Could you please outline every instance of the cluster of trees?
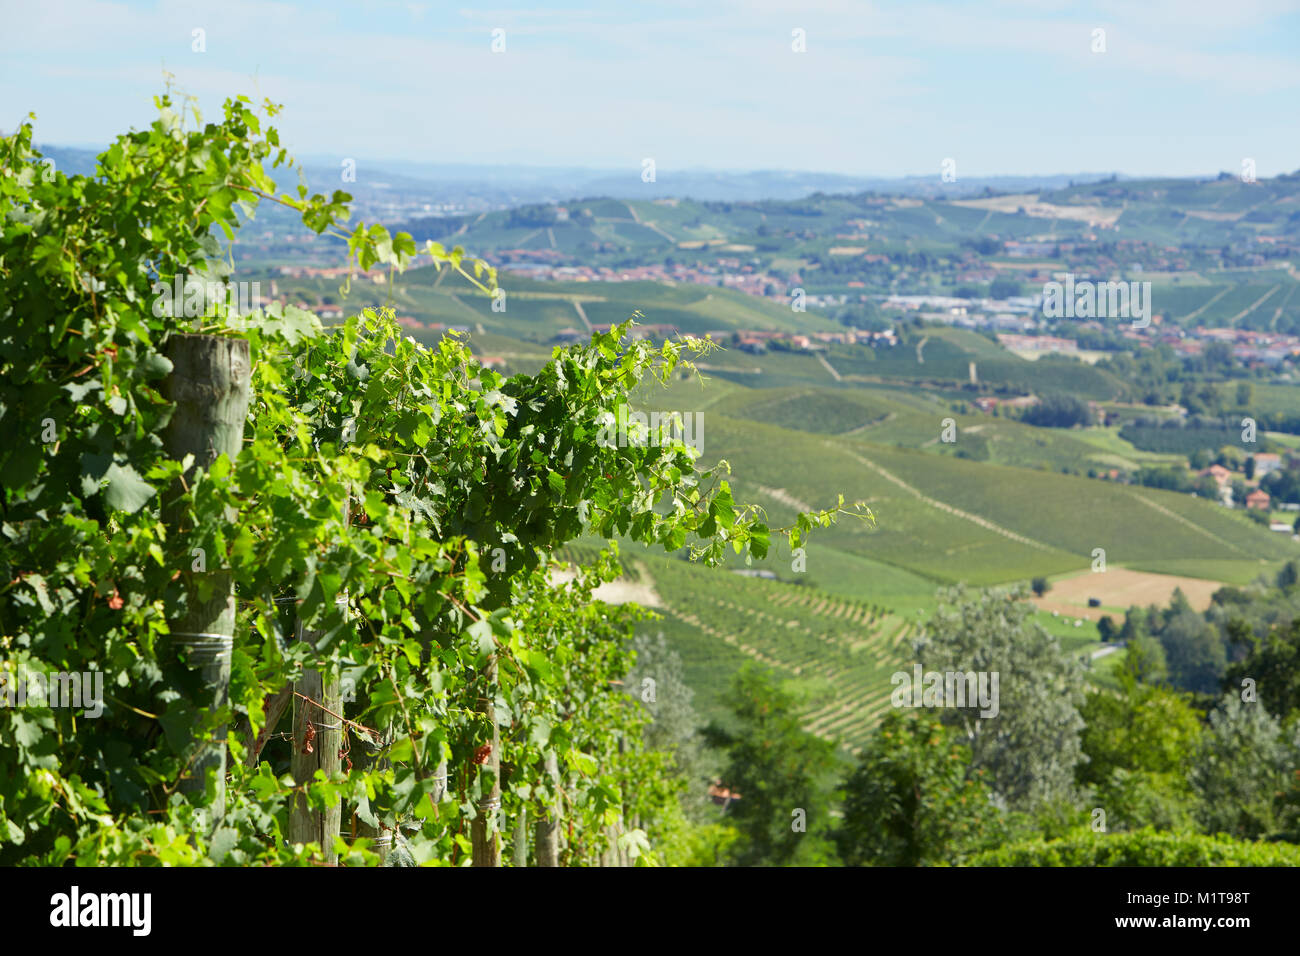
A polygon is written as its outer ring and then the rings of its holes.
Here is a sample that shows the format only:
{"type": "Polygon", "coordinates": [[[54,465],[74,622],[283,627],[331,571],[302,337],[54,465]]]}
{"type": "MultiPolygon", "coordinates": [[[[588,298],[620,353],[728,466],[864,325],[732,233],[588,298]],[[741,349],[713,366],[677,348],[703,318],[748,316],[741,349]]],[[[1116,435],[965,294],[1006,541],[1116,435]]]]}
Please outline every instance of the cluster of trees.
{"type": "Polygon", "coordinates": [[[1043,427],[1066,428],[1091,425],[1093,419],[1090,408],[1086,402],[1069,393],[1050,392],[1041,396],[1039,402],[1026,408],[1020,419],[1027,424],[1043,427]]]}
{"type": "Polygon", "coordinates": [[[1004,299],[1022,295],[1023,291],[1021,284],[1012,279],[998,278],[987,285],[977,284],[964,284],[955,288],[952,295],[959,298],[974,299],[981,298],[1004,299]]]}
{"type": "Polygon", "coordinates": [[[851,328],[872,331],[883,331],[895,325],[893,320],[883,314],[877,302],[869,300],[865,302],[849,303],[839,307],[832,313],[832,317],[842,324],[851,328]]]}
{"type": "Polygon", "coordinates": [[[1196,415],[1216,415],[1249,410],[1252,397],[1252,387],[1249,381],[1238,381],[1231,391],[1225,392],[1212,380],[1241,379],[1263,373],[1248,368],[1235,358],[1228,343],[1212,342],[1198,355],[1182,356],[1163,343],[1150,348],[1137,348],[1112,336],[1109,345],[1100,347],[1124,349],[1098,363],[1097,368],[1112,373],[1120,385],[1123,399],[1153,406],[1179,403],[1196,415]]]}
{"type": "Polygon", "coordinates": [[[853,767],[838,767],[829,745],[798,727],[797,700],[761,671],[746,670],[737,676],[729,697],[730,719],[704,736],[723,758],[722,779],[741,795],[720,818],[711,843],[717,861],[765,865],[837,863],[849,865],[1300,865],[1300,680],[1300,620],[1246,643],[1241,659],[1209,680],[1203,650],[1172,651],[1191,631],[1182,602],[1158,616],[1168,648],[1134,618],[1117,678],[1109,687],[1089,687],[1084,666],[1028,618],[1027,605],[1015,592],[948,590],[916,653],[925,671],[999,671],[1001,702],[996,717],[980,717],[978,705],[933,709],[897,708],[888,713],[853,767]],[[1189,693],[1173,680],[1190,678],[1200,690],[1189,693]]]}
{"type": "Polygon", "coordinates": [[[1208,500],[1219,500],[1220,492],[1217,482],[1211,476],[1198,476],[1180,466],[1169,465],[1167,466],[1143,466],[1131,474],[1131,482],[1142,486],[1185,493],[1192,493],[1208,500]]]}
{"type": "Polygon", "coordinates": [[[511,209],[508,214],[507,225],[512,228],[543,228],[554,226],[559,220],[559,207],[551,204],[526,204],[511,209]]]}
{"type": "MultiPolygon", "coordinates": [[[[1130,649],[1137,648],[1144,663],[1144,679],[1201,696],[1202,705],[1228,681],[1230,686],[1238,677],[1261,677],[1251,669],[1258,667],[1257,649],[1279,639],[1296,640],[1300,635],[1300,563],[1292,559],[1270,578],[1262,577],[1246,588],[1225,587],[1214,593],[1210,607],[1204,613],[1195,612],[1180,589],[1175,591],[1167,606],[1130,607],[1121,626],[1105,616],[1100,623],[1103,639],[1127,642],[1130,649]]],[[[1270,668],[1272,691],[1290,686],[1284,673],[1270,668]]],[[[1293,709],[1291,692],[1286,689],[1280,717],[1287,717],[1293,709]]]]}
{"type": "Polygon", "coordinates": [[[1264,476],[1260,481],[1260,487],[1267,491],[1274,500],[1292,503],[1300,503],[1300,467],[1291,467],[1278,470],[1264,476]]]}

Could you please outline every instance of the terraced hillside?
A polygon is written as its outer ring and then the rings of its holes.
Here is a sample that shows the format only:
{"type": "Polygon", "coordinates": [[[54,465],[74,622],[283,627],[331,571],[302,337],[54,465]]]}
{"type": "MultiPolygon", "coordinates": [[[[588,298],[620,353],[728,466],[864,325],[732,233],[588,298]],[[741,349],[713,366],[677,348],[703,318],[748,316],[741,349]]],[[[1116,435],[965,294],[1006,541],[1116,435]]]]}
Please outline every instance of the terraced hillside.
{"type": "MultiPolygon", "coordinates": [[[[642,624],[643,629],[662,631],[682,658],[697,707],[705,717],[723,717],[718,701],[732,672],[745,660],[756,661],[776,672],[802,700],[806,728],[853,750],[889,706],[891,675],[910,659],[910,640],[916,636],[916,622],[877,604],[827,593],[817,588],[747,576],[725,569],[707,570],[680,560],[638,554],[625,562],[641,583],[654,587],[662,619],[642,624]]],[[[566,560],[590,560],[591,551],[578,545],[561,552],[566,560]]]]}
{"type": "MultiPolygon", "coordinates": [[[[1180,460],[1175,456],[1145,452],[1118,438],[1114,429],[1061,430],[1031,427],[1011,418],[969,413],[965,400],[951,401],[936,393],[900,389],[815,386],[743,388],[728,382],[726,394],[706,406],[716,413],[805,432],[825,434],[989,462],[1040,470],[1085,472],[1115,468],[1134,470],[1143,465],[1180,460]],[[951,444],[940,441],[941,422],[951,417],[956,425],[958,440],[951,444]]],[[[673,387],[672,399],[696,403],[716,392],[716,381],[704,388],[673,387]]],[[[662,402],[669,398],[648,389],[644,394],[647,402],[662,402]]]]}

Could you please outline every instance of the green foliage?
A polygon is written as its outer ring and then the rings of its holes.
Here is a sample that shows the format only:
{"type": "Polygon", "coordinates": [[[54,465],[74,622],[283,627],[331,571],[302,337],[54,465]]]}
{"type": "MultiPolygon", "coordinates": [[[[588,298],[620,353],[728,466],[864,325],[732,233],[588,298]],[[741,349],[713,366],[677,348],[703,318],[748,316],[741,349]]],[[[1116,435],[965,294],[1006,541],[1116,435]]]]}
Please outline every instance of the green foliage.
{"type": "MultiPolygon", "coordinates": [[[[578,535],[627,536],[717,564],[728,550],[763,557],[775,532],[797,543],[836,513],[799,514],[789,529],[773,530],[733,499],[723,471],[700,471],[683,441],[622,448],[599,439],[617,407],[642,380],[665,381],[699,344],[627,342],[627,322],[579,347],[557,350],[536,375],[507,378],[482,367],[454,336],[429,349],[404,336],[389,311],[368,310],[327,331],[312,314],[276,308],[243,316],[220,300],[198,321],[161,302],[158,289],[228,275],[214,232],[230,238],[260,199],[288,206],[315,232],[339,238],[356,266],[404,270],[418,253],[411,236],[348,220],[348,195],[276,197],[265,164],[288,162],[277,135],[242,98],[226,102],[223,120],[189,130],[164,96],[155,124],[119,138],[101,157],[96,177],[40,176],[28,124],[0,143],[0,423],[9,439],[0,454],[4,491],[0,546],[0,649],[8,673],[29,669],[105,674],[104,712],[97,719],[47,705],[0,709],[0,861],[54,864],[313,863],[321,848],[285,845],[288,802],[300,788],[314,807],[343,799],[361,822],[410,834],[401,842],[415,863],[466,863],[466,830],[492,778],[476,769],[492,734],[479,701],[495,701],[505,821],[556,800],[543,757],[558,755],[569,831],[563,862],[592,863],[605,848],[607,828],[671,805],[678,795],[664,757],[640,745],[645,713],[612,685],[633,665],[627,644],[636,615],[591,601],[591,588],[616,572],[608,560],[559,585],[547,575],[555,549],[578,535]],[[169,335],[194,331],[245,338],[251,343],[253,396],[240,455],[204,468],[166,459],[162,438],[172,407],[161,392],[169,335]],[[345,745],[371,752],[365,766],[299,787],[247,753],[243,735],[265,729],[264,701],[305,669],[347,673],[357,690],[345,722],[345,745]],[[212,570],[233,582],[237,613],[228,706],[196,707],[196,675],[169,650],[170,623],[213,592],[212,570]],[[215,797],[215,779],[189,803],[177,791],[195,746],[233,723],[224,825],[213,833],[196,813],[215,797]],[[294,617],[320,636],[315,642],[286,641],[294,617]]],[[[431,243],[423,254],[487,293],[496,276],[483,262],[431,243]]],[[[625,827],[645,863],[644,833],[625,827]]],[[[378,860],[358,843],[349,863],[378,860]]]]}
{"type": "Polygon", "coordinates": [[[626,679],[626,689],[633,699],[639,699],[649,715],[644,732],[645,748],[670,756],[674,772],[684,783],[687,819],[700,820],[707,811],[703,746],[699,733],[699,719],[692,705],[693,692],[686,682],[681,658],[671,649],[661,631],[652,636],[645,632],[637,634],[633,641],[636,662],[626,679]]]}
{"type": "Polygon", "coordinates": [[[1294,839],[1300,798],[1300,724],[1285,728],[1257,701],[1243,701],[1239,694],[1227,693],[1209,717],[1209,724],[1190,780],[1200,799],[1199,820],[1204,831],[1255,840],[1273,834],[1290,833],[1294,839]]]}
{"type": "Polygon", "coordinates": [[[832,745],[801,729],[795,700],[758,667],[746,665],[736,675],[727,701],[732,711],[731,726],[710,725],[705,731],[706,740],[721,751],[727,760],[722,779],[726,786],[740,795],[729,807],[728,820],[742,834],[733,851],[733,863],[744,866],[803,865],[829,862],[833,856],[829,840],[829,788],[825,780],[834,767],[832,745]]]}
{"type": "MultiPolygon", "coordinates": [[[[1165,613],[1157,635],[1163,648],[1168,667],[1170,681],[1177,687],[1201,693],[1213,693],[1218,687],[1226,668],[1226,652],[1219,632],[1183,602],[1182,606],[1173,606],[1165,613]]],[[[1175,598],[1182,596],[1176,592],[1175,598]]]]}
{"type": "Polygon", "coordinates": [[[1021,416],[1021,420],[1029,424],[1041,427],[1069,428],[1091,424],[1092,416],[1087,403],[1068,393],[1051,392],[1043,395],[1038,403],[1028,408],[1021,416]]]}
{"type": "MultiPolygon", "coordinates": [[[[1257,690],[1262,705],[1279,720],[1287,720],[1300,711],[1300,617],[1296,617],[1285,627],[1274,625],[1261,637],[1251,632],[1244,620],[1236,619],[1229,626],[1229,631],[1238,645],[1246,645],[1245,656],[1228,666],[1224,682],[1225,691],[1239,692],[1249,679],[1257,690]]],[[[1294,566],[1288,563],[1283,572],[1294,576],[1294,566]]]]}
{"type": "Polygon", "coordinates": [[[1201,742],[1201,720],[1184,696],[1167,689],[1123,679],[1119,695],[1105,690],[1090,692],[1081,711],[1085,724],[1081,742],[1087,760],[1076,771],[1079,781],[1095,788],[1095,805],[1105,810],[1107,829],[1116,830],[1154,826],[1160,829],[1190,829],[1195,798],[1187,778],[1201,742]]]}
{"type": "Polygon", "coordinates": [[[970,755],[959,734],[932,715],[894,710],[885,719],[863,753],[856,771],[844,782],[843,822],[835,834],[841,859],[848,865],[914,866],[961,863],[971,854],[998,842],[1002,822],[978,771],[970,767],[970,755]]]}
{"type": "Polygon", "coordinates": [[[1124,626],[1120,629],[1118,640],[1126,642],[1121,667],[1122,678],[1131,683],[1158,684],[1168,679],[1168,665],[1163,645],[1149,634],[1146,624],[1137,608],[1131,608],[1126,613],[1124,626]]]}
{"type": "Polygon", "coordinates": [[[1033,840],[1009,845],[975,856],[970,863],[976,866],[1094,867],[1101,866],[1155,867],[1220,866],[1300,866],[1300,847],[1289,844],[1254,843],[1188,833],[1159,832],[1147,829],[1117,833],[1101,833],[1083,830],[1060,840],[1033,840]]]}
{"type": "Polygon", "coordinates": [[[965,707],[950,706],[941,711],[944,722],[960,729],[970,742],[973,768],[985,771],[988,787],[1014,810],[1031,812],[1045,803],[1073,803],[1076,795],[1074,781],[1075,767],[1083,758],[1080,744],[1083,671],[1080,661],[1063,653],[1056,638],[1028,618],[1033,610],[1019,591],[968,592],[963,586],[941,592],[941,604],[915,648],[924,671],[999,675],[998,706],[995,716],[982,717],[980,701],[967,699],[965,707]]]}

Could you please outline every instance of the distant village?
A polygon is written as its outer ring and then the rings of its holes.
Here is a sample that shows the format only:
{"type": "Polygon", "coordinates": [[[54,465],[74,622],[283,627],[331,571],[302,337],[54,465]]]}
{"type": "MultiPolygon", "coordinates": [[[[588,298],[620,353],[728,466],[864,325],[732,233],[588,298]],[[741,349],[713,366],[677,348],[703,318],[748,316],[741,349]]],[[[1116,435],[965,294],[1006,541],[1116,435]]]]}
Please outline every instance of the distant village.
{"type": "MultiPolygon", "coordinates": [[[[1042,334],[1029,334],[1048,325],[1041,313],[1042,296],[1013,297],[1004,300],[955,298],[946,296],[893,295],[882,298],[882,308],[925,319],[968,328],[994,330],[1002,346],[1014,351],[1068,354],[1078,354],[1080,350],[1076,339],[1042,334]]],[[[1139,330],[1122,321],[1118,327],[1095,320],[1068,320],[1073,327],[1095,331],[1116,331],[1121,337],[1141,346],[1168,345],[1183,357],[1199,355],[1210,342],[1223,342],[1231,346],[1234,357],[1247,365],[1277,366],[1300,355],[1300,335],[1235,328],[1184,328],[1164,323],[1161,314],[1155,314],[1150,328],[1139,330]]]]}

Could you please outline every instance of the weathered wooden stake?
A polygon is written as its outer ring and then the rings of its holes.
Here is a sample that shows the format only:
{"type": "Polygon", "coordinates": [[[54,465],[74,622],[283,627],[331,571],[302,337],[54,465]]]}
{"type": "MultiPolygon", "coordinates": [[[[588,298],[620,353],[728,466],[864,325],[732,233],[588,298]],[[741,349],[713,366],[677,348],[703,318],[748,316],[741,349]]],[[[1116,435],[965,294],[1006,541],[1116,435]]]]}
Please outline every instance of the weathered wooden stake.
{"type": "Polygon", "coordinates": [[[485,672],[485,690],[479,700],[477,709],[484,714],[491,727],[490,751],[486,759],[479,767],[478,774],[489,777],[487,789],[482,793],[471,829],[472,851],[472,865],[478,867],[500,867],[500,843],[496,825],[500,807],[500,738],[495,716],[495,699],[497,668],[496,655],[490,655],[485,672]]]}
{"type": "MultiPolygon", "coordinates": [[[[323,770],[327,776],[333,776],[341,770],[342,707],[339,677],[336,664],[327,671],[305,670],[294,686],[293,715],[294,748],[291,758],[291,771],[296,784],[300,786],[312,780],[317,770],[323,770]]],[[[316,842],[321,846],[326,864],[337,863],[334,840],[339,833],[342,819],[341,802],[333,804],[323,811],[311,809],[304,796],[298,793],[293,800],[289,821],[289,839],[291,843],[316,842]]],[[[304,629],[299,620],[296,625],[296,639],[316,642],[322,635],[304,629]]]]}
{"type": "Polygon", "coordinates": [[[527,809],[525,806],[520,808],[519,814],[514,830],[512,865],[518,867],[527,867],[528,849],[527,809]]]}
{"type": "MultiPolygon", "coordinates": [[[[185,479],[192,480],[195,468],[209,468],[221,453],[233,462],[241,449],[251,390],[250,343],[242,339],[206,335],[176,334],[168,339],[167,354],[173,368],[165,383],[166,396],[176,406],[164,435],[164,447],[170,459],[181,460],[192,454],[195,460],[185,479]]],[[[232,575],[221,567],[221,556],[204,556],[202,561],[192,554],[182,555],[181,579],[187,598],[184,607],[168,620],[172,644],[190,666],[202,668],[203,696],[194,703],[206,708],[219,708],[227,704],[236,609],[232,575]],[[196,587],[200,576],[212,587],[206,600],[200,597],[196,587]]],[[[222,726],[211,743],[198,747],[179,786],[183,793],[203,793],[208,772],[215,772],[217,794],[210,808],[210,831],[219,826],[224,815],[226,748],[222,726]]],[[[184,507],[171,506],[164,508],[163,521],[175,539],[183,540],[189,530],[184,507]]],[[[228,515],[232,524],[238,516],[228,515]]]]}
{"type": "Polygon", "coordinates": [[[557,790],[557,796],[552,806],[537,819],[535,835],[535,847],[536,867],[559,867],[559,841],[560,803],[558,795],[559,780],[558,763],[553,751],[547,753],[544,762],[544,771],[550,778],[552,786],[557,790]]]}

